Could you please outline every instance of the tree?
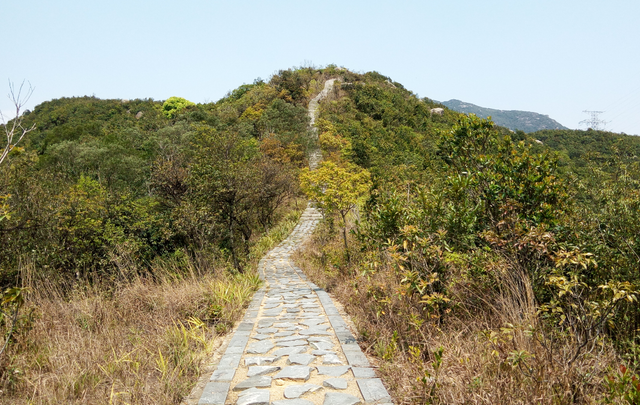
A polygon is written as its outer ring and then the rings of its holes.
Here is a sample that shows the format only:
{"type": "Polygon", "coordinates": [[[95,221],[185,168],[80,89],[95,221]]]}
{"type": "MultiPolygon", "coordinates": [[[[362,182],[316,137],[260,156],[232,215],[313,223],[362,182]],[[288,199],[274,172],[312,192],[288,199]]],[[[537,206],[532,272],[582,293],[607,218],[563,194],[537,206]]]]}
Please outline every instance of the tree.
{"type": "MultiPolygon", "coordinates": [[[[35,124],[29,127],[23,127],[23,116],[21,113],[22,108],[31,96],[33,89],[30,84],[24,95],[23,94],[24,80],[16,92],[13,83],[9,82],[10,93],[8,97],[12,102],[15,108],[15,118],[9,123],[6,122],[2,113],[0,113],[0,117],[5,131],[6,139],[6,143],[0,156],[0,166],[9,154],[24,137],[28,133],[35,129],[35,124]]],[[[8,289],[0,295],[0,319],[4,322],[8,323],[10,318],[11,325],[0,350],[0,355],[4,352],[11,339],[18,321],[19,312],[24,303],[24,295],[26,288],[13,287],[8,289]]],[[[10,215],[6,200],[9,195],[0,195],[0,199],[4,202],[0,208],[0,221],[6,218],[10,215]]]]}
{"type": "Polygon", "coordinates": [[[165,101],[162,106],[163,114],[169,118],[174,118],[178,112],[187,107],[195,105],[195,103],[180,97],[171,97],[165,101]]]}
{"type": "Polygon", "coordinates": [[[310,199],[318,203],[325,214],[335,212],[339,213],[342,220],[343,230],[343,237],[347,260],[349,260],[349,256],[347,240],[346,219],[347,215],[356,205],[359,199],[366,194],[371,185],[370,174],[367,170],[350,163],[343,163],[339,165],[331,161],[326,161],[316,170],[303,169],[300,175],[301,188],[310,199]]]}
{"type": "Polygon", "coordinates": [[[219,132],[212,128],[203,126],[198,128],[194,145],[194,157],[189,176],[188,182],[196,204],[215,218],[222,226],[223,239],[230,251],[235,269],[242,271],[237,251],[238,235],[242,238],[246,250],[252,231],[255,218],[254,203],[259,175],[257,171],[259,152],[256,140],[242,138],[237,132],[219,132]]]}
{"type": "Polygon", "coordinates": [[[22,109],[34,91],[30,83],[28,88],[23,95],[24,84],[24,80],[18,89],[16,94],[14,83],[9,82],[9,86],[10,92],[8,96],[15,108],[15,118],[8,123],[6,122],[2,113],[0,113],[0,118],[3,125],[6,137],[6,144],[0,156],[0,164],[2,164],[8,155],[27,134],[35,129],[35,124],[29,127],[23,126],[23,120],[24,116],[21,113],[22,109]]]}

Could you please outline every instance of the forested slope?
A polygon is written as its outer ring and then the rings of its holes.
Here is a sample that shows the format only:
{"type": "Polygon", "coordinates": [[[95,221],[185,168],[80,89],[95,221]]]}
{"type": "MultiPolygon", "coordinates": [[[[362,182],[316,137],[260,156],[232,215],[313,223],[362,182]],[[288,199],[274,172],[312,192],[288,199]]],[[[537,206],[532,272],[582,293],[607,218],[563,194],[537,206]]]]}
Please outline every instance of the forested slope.
{"type": "MultiPolygon", "coordinates": [[[[520,403],[634,403],[640,395],[633,378],[638,371],[636,340],[640,319],[637,296],[640,285],[640,196],[636,138],[592,131],[513,132],[482,119],[445,109],[441,116],[430,111],[439,104],[422,98],[377,72],[359,74],[331,66],[324,69],[307,68],[282,71],[269,80],[241,86],[216,103],[194,104],[178,98],[166,100],[101,100],[89,97],[54,100],[40,105],[24,117],[26,124],[37,128],[0,169],[2,204],[0,270],[4,287],[47,285],[47,293],[35,290],[24,304],[20,325],[1,363],[5,395],[21,399],[27,391],[35,403],[80,403],[87,398],[111,398],[109,392],[127,392],[121,400],[130,403],[173,403],[187,392],[201,358],[190,354],[206,352],[199,333],[226,330],[255,286],[251,276],[258,251],[278,238],[270,233],[291,222],[303,190],[323,208],[325,221],[299,259],[314,281],[340,298],[359,328],[361,345],[378,360],[386,383],[400,403],[520,403]],[[328,78],[337,78],[336,86],[320,106],[319,139],[325,161],[316,172],[305,171],[308,147],[306,104],[328,78]],[[64,323],[87,342],[102,341],[103,325],[128,325],[124,338],[110,331],[102,349],[73,366],[58,361],[79,356],[82,350],[56,354],[45,344],[71,332],[57,329],[64,323]],[[112,314],[134,314],[132,307],[155,314],[156,308],[166,309],[166,327],[136,327],[141,321],[112,314]],[[130,366],[147,367],[145,384],[130,366]],[[76,370],[61,377],[51,377],[55,369],[76,370]],[[189,291],[177,303],[170,291],[189,291]],[[150,338],[156,328],[164,338],[150,338]],[[55,325],[44,320],[65,319],[55,325]]],[[[7,314],[19,301],[5,301],[7,314]]],[[[2,324],[7,332],[12,325],[5,316],[2,324]]]]}
{"type": "Polygon", "coordinates": [[[343,177],[349,179],[333,201],[305,186],[335,217],[300,258],[307,268],[315,268],[315,281],[339,295],[358,323],[365,347],[378,356],[387,381],[399,400],[408,403],[561,403],[622,402],[639,394],[631,378],[636,372],[635,347],[640,316],[637,300],[640,247],[639,186],[636,138],[590,131],[543,131],[529,135],[500,128],[489,121],[445,110],[443,115],[430,114],[431,102],[419,99],[388,78],[372,73],[345,76],[340,93],[322,109],[320,142],[329,161],[312,179],[330,189],[339,188],[330,180],[337,167],[344,167],[343,177]],[[362,169],[371,174],[370,192],[360,194],[360,209],[345,221],[340,202],[359,191],[351,182],[366,182],[362,169]],[[347,242],[342,228],[351,229],[347,242]]]}

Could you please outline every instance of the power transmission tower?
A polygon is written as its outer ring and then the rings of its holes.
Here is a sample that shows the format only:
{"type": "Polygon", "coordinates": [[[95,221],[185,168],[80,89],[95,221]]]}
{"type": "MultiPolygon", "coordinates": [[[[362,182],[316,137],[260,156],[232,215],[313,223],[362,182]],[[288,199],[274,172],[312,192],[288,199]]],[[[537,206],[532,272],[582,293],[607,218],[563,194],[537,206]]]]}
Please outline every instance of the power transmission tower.
{"type": "Polygon", "coordinates": [[[588,128],[595,130],[604,130],[607,121],[601,120],[599,119],[598,115],[604,113],[604,111],[592,111],[584,110],[583,113],[590,114],[590,118],[579,122],[579,126],[580,125],[586,124],[588,128]]]}

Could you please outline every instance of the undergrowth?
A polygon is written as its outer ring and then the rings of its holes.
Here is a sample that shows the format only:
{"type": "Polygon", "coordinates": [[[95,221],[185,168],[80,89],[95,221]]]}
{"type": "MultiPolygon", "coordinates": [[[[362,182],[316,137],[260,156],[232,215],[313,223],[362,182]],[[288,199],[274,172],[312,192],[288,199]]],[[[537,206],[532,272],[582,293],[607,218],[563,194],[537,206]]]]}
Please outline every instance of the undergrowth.
{"type": "Polygon", "coordinates": [[[41,277],[31,263],[21,266],[23,284],[28,290],[18,326],[6,353],[0,358],[1,382],[0,402],[16,404],[175,404],[188,394],[200,375],[202,362],[211,354],[215,339],[229,331],[260,284],[255,268],[260,257],[287,236],[297,222],[301,211],[294,210],[254,244],[244,273],[235,272],[230,264],[211,252],[204,252],[156,261],[150,271],[141,274],[134,264],[120,260],[122,278],[100,283],[78,282],[72,290],[41,277]]]}
{"type": "Polygon", "coordinates": [[[351,261],[347,261],[341,235],[325,224],[319,228],[296,259],[315,283],[333,294],[344,306],[358,329],[360,346],[376,359],[382,379],[398,404],[510,404],[637,403],[637,377],[629,370],[619,367],[621,360],[607,341],[602,339],[588,352],[582,353],[572,362],[576,349],[570,337],[549,329],[540,319],[527,277],[496,256],[466,256],[455,254],[446,255],[444,262],[449,276],[447,297],[435,294],[422,296],[411,293],[411,281],[394,263],[392,250],[378,254],[362,246],[354,237],[349,243],[353,245],[351,261]],[[484,281],[470,274],[479,267],[485,268],[487,276],[484,281]]]}

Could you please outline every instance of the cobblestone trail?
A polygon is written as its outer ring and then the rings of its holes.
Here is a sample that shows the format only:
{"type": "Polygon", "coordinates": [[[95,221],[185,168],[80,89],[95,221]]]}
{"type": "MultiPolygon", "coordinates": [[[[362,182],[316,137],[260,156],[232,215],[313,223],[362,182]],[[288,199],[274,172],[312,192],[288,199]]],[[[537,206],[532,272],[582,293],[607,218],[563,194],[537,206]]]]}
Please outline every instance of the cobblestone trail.
{"type": "MultiPolygon", "coordinates": [[[[322,216],[318,210],[309,206],[288,238],[262,258],[258,269],[265,285],[255,294],[242,321],[237,328],[200,398],[198,404],[279,405],[320,405],[390,404],[391,400],[385,388],[366,358],[327,293],[308,280],[302,270],[293,264],[291,255],[313,231],[322,216]]],[[[334,81],[327,81],[324,92],[328,92],[334,81]]],[[[310,105],[314,102],[314,112],[319,99],[314,99],[310,105]]]]}
{"type": "Polygon", "coordinates": [[[310,129],[313,138],[316,142],[316,147],[310,152],[309,165],[312,170],[317,168],[318,165],[322,158],[320,149],[317,144],[318,138],[317,128],[315,126],[315,122],[317,115],[317,110],[320,100],[326,97],[333,88],[336,79],[330,79],[325,82],[323,90],[309,102],[308,113],[310,120],[310,129]]]}

